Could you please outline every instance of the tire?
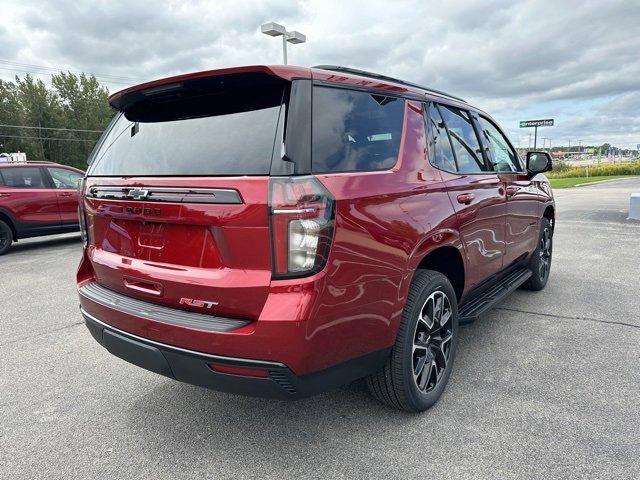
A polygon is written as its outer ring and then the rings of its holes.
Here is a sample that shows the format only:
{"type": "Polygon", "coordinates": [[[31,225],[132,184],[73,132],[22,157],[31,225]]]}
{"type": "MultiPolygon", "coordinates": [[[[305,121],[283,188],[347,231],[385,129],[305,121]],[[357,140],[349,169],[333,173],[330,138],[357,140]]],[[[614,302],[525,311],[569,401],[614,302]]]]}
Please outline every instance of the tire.
{"type": "Polygon", "coordinates": [[[421,412],[434,405],[441,395],[450,376],[455,357],[458,338],[458,312],[455,291],[447,278],[438,272],[427,270],[418,270],[413,279],[402,315],[395,343],[389,358],[383,368],[367,378],[367,386],[373,397],[392,407],[410,412],[421,412]],[[448,317],[441,324],[442,317],[448,317]],[[413,372],[419,371],[418,376],[413,372]]]}
{"type": "Polygon", "coordinates": [[[529,280],[523,284],[523,288],[532,291],[539,291],[545,288],[550,274],[553,244],[553,229],[551,223],[547,217],[542,217],[540,231],[536,250],[532,253],[529,266],[533,273],[529,280]]]}
{"type": "Polygon", "coordinates": [[[10,248],[13,241],[13,233],[9,225],[8,225],[4,221],[0,220],[0,255],[5,254],[10,248]]]}

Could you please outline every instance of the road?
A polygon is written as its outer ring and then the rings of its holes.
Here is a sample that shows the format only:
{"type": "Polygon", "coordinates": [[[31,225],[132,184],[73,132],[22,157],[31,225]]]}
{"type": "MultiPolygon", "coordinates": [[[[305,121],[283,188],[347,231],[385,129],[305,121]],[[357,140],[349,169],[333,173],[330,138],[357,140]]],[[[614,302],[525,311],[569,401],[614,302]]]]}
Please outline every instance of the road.
{"type": "Polygon", "coordinates": [[[373,401],[359,383],[313,398],[291,403],[240,397],[204,390],[149,373],[111,356],[94,341],[80,320],[73,279],[81,248],[77,235],[20,242],[10,254],[0,259],[0,478],[118,478],[444,478],[640,478],[640,301],[637,294],[640,275],[640,224],[625,220],[629,192],[640,191],[640,179],[556,191],[558,213],[552,274],[546,290],[538,293],[518,291],[480,321],[462,328],[456,367],[443,397],[435,407],[420,416],[397,412],[373,401]]]}

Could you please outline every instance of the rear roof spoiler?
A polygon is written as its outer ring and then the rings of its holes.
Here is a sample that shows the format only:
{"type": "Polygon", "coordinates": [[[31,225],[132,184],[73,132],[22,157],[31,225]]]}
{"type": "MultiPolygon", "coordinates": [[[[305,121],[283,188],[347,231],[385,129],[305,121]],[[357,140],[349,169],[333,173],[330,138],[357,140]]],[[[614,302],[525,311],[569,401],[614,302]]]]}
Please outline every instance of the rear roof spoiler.
{"type": "Polygon", "coordinates": [[[174,95],[187,86],[196,83],[208,83],[221,85],[225,80],[234,79],[238,80],[245,76],[256,78],[256,76],[265,78],[280,79],[284,81],[290,81],[295,78],[311,78],[310,70],[306,68],[276,65],[277,66],[256,65],[204,71],[180,75],[144,83],[119,91],[109,97],[109,104],[117,110],[125,112],[136,103],[154,98],[163,98],[174,95]]]}

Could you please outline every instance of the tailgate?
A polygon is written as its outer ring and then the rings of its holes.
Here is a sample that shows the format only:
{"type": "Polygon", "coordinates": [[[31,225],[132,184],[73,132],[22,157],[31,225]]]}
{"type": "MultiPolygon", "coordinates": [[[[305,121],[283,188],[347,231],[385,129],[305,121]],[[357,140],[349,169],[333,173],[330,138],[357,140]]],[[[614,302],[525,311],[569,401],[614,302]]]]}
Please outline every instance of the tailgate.
{"type": "Polygon", "coordinates": [[[85,199],[90,241],[88,252],[98,283],[117,292],[168,306],[200,312],[243,318],[257,318],[265,301],[271,275],[270,249],[267,206],[268,177],[173,179],[147,177],[122,180],[99,178],[87,178],[85,199]]]}

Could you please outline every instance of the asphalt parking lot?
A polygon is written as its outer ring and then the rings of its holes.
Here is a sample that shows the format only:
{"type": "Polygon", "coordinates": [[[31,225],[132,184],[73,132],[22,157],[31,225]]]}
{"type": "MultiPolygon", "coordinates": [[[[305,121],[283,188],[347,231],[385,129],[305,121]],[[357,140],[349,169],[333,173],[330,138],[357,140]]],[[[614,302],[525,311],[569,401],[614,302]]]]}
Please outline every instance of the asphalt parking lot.
{"type": "Polygon", "coordinates": [[[558,214],[551,279],[545,291],[536,293],[518,291],[480,321],[461,329],[461,342],[453,376],[439,404],[421,416],[393,411],[371,399],[359,383],[313,398],[292,403],[240,397],[199,389],[145,371],[111,356],[96,343],[81,322],[73,278],[81,250],[78,235],[19,242],[10,254],[0,258],[0,478],[307,478],[640,478],[640,223],[626,220],[629,192],[640,192],[640,178],[556,191],[558,214]]]}

